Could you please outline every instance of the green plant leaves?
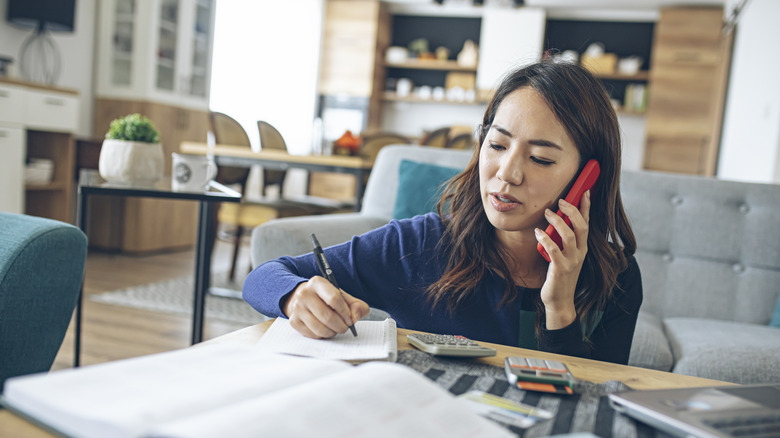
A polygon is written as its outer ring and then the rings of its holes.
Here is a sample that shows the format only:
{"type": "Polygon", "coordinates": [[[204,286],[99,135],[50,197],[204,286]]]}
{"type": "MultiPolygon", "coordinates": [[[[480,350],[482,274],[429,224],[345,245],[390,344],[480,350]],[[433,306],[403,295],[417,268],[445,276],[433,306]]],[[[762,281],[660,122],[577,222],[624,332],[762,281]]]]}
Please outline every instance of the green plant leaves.
{"type": "Polygon", "coordinates": [[[109,130],[106,134],[106,139],[115,139],[120,140],[153,143],[160,142],[159,133],[151,121],[151,120],[141,114],[135,113],[113,120],[110,124],[109,130]]]}

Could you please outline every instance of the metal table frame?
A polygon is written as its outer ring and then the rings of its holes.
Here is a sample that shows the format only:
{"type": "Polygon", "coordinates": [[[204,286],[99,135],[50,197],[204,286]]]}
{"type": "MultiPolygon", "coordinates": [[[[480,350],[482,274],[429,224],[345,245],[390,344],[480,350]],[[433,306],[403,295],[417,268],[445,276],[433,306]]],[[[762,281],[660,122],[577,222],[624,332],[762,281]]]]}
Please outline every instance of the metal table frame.
{"type": "MultiPolygon", "coordinates": [[[[102,195],[128,197],[142,197],[187,200],[199,201],[198,231],[197,235],[192,330],[192,345],[202,341],[205,303],[205,299],[210,283],[210,270],[213,245],[209,241],[217,224],[212,221],[215,204],[223,202],[241,202],[241,193],[213,181],[208,190],[203,192],[176,192],[172,190],[169,178],[151,185],[123,185],[108,183],[100,177],[96,170],[82,170],[79,176],[77,222],[80,229],[86,233],[88,200],[90,195],[102,195]]],[[[74,367],[78,367],[80,363],[81,331],[84,292],[82,288],[77,302],[74,343],[74,367]]]]}

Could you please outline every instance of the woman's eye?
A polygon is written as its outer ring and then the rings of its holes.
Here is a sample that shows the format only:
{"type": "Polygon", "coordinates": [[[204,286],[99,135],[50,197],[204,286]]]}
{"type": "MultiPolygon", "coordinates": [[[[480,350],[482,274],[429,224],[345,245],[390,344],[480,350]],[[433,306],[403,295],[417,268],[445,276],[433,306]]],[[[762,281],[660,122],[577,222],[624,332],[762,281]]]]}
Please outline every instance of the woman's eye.
{"type": "Polygon", "coordinates": [[[501,151],[505,149],[505,147],[499,144],[490,142],[489,145],[490,148],[499,151],[501,151]]]}
{"type": "Polygon", "coordinates": [[[534,157],[532,155],[531,160],[536,163],[544,166],[548,166],[554,163],[554,161],[536,157],[534,157]]]}

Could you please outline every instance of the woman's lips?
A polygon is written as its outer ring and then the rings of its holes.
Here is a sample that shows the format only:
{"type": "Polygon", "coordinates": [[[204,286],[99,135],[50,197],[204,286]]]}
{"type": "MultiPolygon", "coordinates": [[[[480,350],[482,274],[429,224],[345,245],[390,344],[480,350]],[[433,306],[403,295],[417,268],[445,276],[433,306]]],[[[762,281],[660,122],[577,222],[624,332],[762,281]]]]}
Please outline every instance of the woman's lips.
{"type": "Polygon", "coordinates": [[[521,204],[518,200],[511,196],[506,194],[500,193],[490,193],[490,201],[493,208],[500,212],[506,212],[512,210],[516,208],[521,204]]]}

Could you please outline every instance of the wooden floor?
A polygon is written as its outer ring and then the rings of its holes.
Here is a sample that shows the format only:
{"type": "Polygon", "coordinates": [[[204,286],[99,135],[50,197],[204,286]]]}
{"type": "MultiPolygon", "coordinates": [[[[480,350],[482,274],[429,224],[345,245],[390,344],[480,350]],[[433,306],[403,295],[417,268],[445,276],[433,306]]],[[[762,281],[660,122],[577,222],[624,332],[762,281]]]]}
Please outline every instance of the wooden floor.
{"type": "MultiPolygon", "coordinates": [[[[98,303],[85,299],[83,311],[81,364],[87,365],[184,348],[190,345],[192,317],[174,315],[107,304],[98,303]]],[[[147,256],[131,256],[90,251],[87,258],[84,289],[86,295],[95,294],[127,287],[161,281],[186,275],[194,275],[195,256],[194,249],[147,256]]],[[[0,438],[20,438],[50,436],[35,430],[31,432],[27,424],[6,412],[0,411],[0,438]]],[[[71,368],[73,363],[73,322],[70,327],[51,370],[71,368]]],[[[204,341],[242,328],[246,324],[210,320],[207,312],[204,328],[204,341]]],[[[212,263],[212,272],[223,272],[229,269],[229,256],[231,249],[228,243],[217,242],[212,263]]],[[[238,271],[243,278],[249,269],[248,245],[243,245],[241,251],[238,271]]]]}

